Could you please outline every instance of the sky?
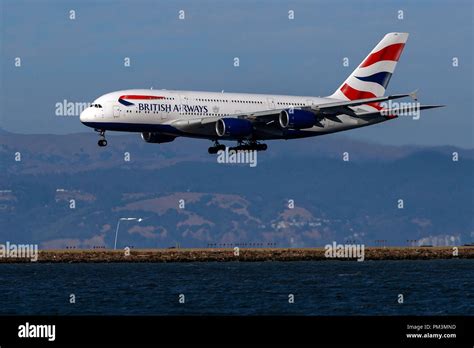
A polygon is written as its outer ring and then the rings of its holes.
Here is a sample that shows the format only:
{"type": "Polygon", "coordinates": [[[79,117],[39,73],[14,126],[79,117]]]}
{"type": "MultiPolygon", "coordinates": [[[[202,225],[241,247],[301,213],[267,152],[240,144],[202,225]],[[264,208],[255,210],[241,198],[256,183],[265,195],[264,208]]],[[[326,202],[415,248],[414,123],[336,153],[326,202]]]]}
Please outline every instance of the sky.
{"type": "Polygon", "coordinates": [[[387,90],[388,94],[406,93],[417,89],[420,102],[427,104],[447,104],[445,108],[425,111],[419,120],[405,117],[378,125],[344,132],[345,136],[386,144],[454,145],[467,148],[473,148],[473,1],[383,1],[379,0],[357,1],[122,1],[105,0],[101,1],[0,0],[0,128],[17,133],[45,133],[60,134],[91,131],[79,122],[78,116],[56,116],[57,104],[65,100],[74,103],[90,102],[102,94],[117,90],[135,88],[174,89],[323,96],[330,95],[364,58],[387,32],[409,32],[410,36],[387,90]],[[130,67],[123,66],[125,57],[130,58],[130,67]],[[239,57],[240,67],[234,67],[234,57],[239,57]],[[342,65],[345,57],[349,58],[349,67],[342,65]],[[180,11],[184,11],[185,19],[179,19],[180,11]],[[289,11],[294,11],[294,19],[289,19],[289,11]],[[75,19],[70,19],[71,10],[75,11],[75,19]],[[457,66],[453,66],[453,59],[457,59],[457,66]]]}

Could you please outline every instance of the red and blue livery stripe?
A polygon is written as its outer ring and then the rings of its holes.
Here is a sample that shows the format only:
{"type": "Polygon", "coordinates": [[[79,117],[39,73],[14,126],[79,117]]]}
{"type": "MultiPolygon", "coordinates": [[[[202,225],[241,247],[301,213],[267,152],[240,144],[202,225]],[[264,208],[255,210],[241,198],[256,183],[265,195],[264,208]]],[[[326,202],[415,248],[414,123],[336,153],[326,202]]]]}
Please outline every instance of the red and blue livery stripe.
{"type": "Polygon", "coordinates": [[[165,99],[165,97],[163,96],[158,96],[140,95],[123,95],[119,97],[118,101],[123,105],[127,106],[136,105],[133,103],[126,100],[152,100],[165,99]]]}
{"type": "Polygon", "coordinates": [[[386,88],[387,87],[389,82],[392,75],[392,73],[384,71],[363,77],[355,76],[358,79],[362,81],[376,83],[380,85],[384,88],[386,88]]]}

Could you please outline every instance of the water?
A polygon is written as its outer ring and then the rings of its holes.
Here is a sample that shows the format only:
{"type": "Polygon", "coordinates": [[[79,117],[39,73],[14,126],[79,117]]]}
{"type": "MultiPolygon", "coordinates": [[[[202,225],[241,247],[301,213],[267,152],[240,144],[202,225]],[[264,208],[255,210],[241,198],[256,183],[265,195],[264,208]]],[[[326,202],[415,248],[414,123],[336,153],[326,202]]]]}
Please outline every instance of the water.
{"type": "Polygon", "coordinates": [[[85,314],[180,315],[214,314],[225,315],[448,315],[474,315],[474,260],[434,260],[430,261],[379,261],[349,262],[335,261],[313,262],[205,263],[81,264],[0,264],[0,314],[60,314],[81,315],[85,314]],[[185,294],[185,304],[178,304],[178,294],[185,294]],[[76,304],[69,304],[70,294],[76,295],[76,304]],[[288,294],[293,294],[295,301],[292,305],[288,303],[288,294]],[[404,304],[397,303],[399,293],[404,295],[404,304]]]}

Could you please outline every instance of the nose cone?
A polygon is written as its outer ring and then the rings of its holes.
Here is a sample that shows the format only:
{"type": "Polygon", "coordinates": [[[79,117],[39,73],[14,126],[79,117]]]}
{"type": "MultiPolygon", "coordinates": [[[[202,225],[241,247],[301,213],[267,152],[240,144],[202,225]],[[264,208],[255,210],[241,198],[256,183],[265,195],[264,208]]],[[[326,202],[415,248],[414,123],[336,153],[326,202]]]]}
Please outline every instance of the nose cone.
{"type": "Polygon", "coordinates": [[[94,111],[91,107],[87,107],[80,115],[80,121],[84,124],[93,121],[94,115],[94,111]]]}

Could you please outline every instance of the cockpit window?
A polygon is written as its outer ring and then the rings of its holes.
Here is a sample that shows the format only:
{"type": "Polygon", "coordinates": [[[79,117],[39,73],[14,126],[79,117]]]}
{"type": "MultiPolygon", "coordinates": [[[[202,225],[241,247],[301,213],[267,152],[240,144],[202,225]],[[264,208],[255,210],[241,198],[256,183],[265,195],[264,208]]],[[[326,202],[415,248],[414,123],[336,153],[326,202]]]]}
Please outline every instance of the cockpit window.
{"type": "Polygon", "coordinates": [[[91,104],[90,107],[98,108],[102,108],[101,104],[91,104]]]}

